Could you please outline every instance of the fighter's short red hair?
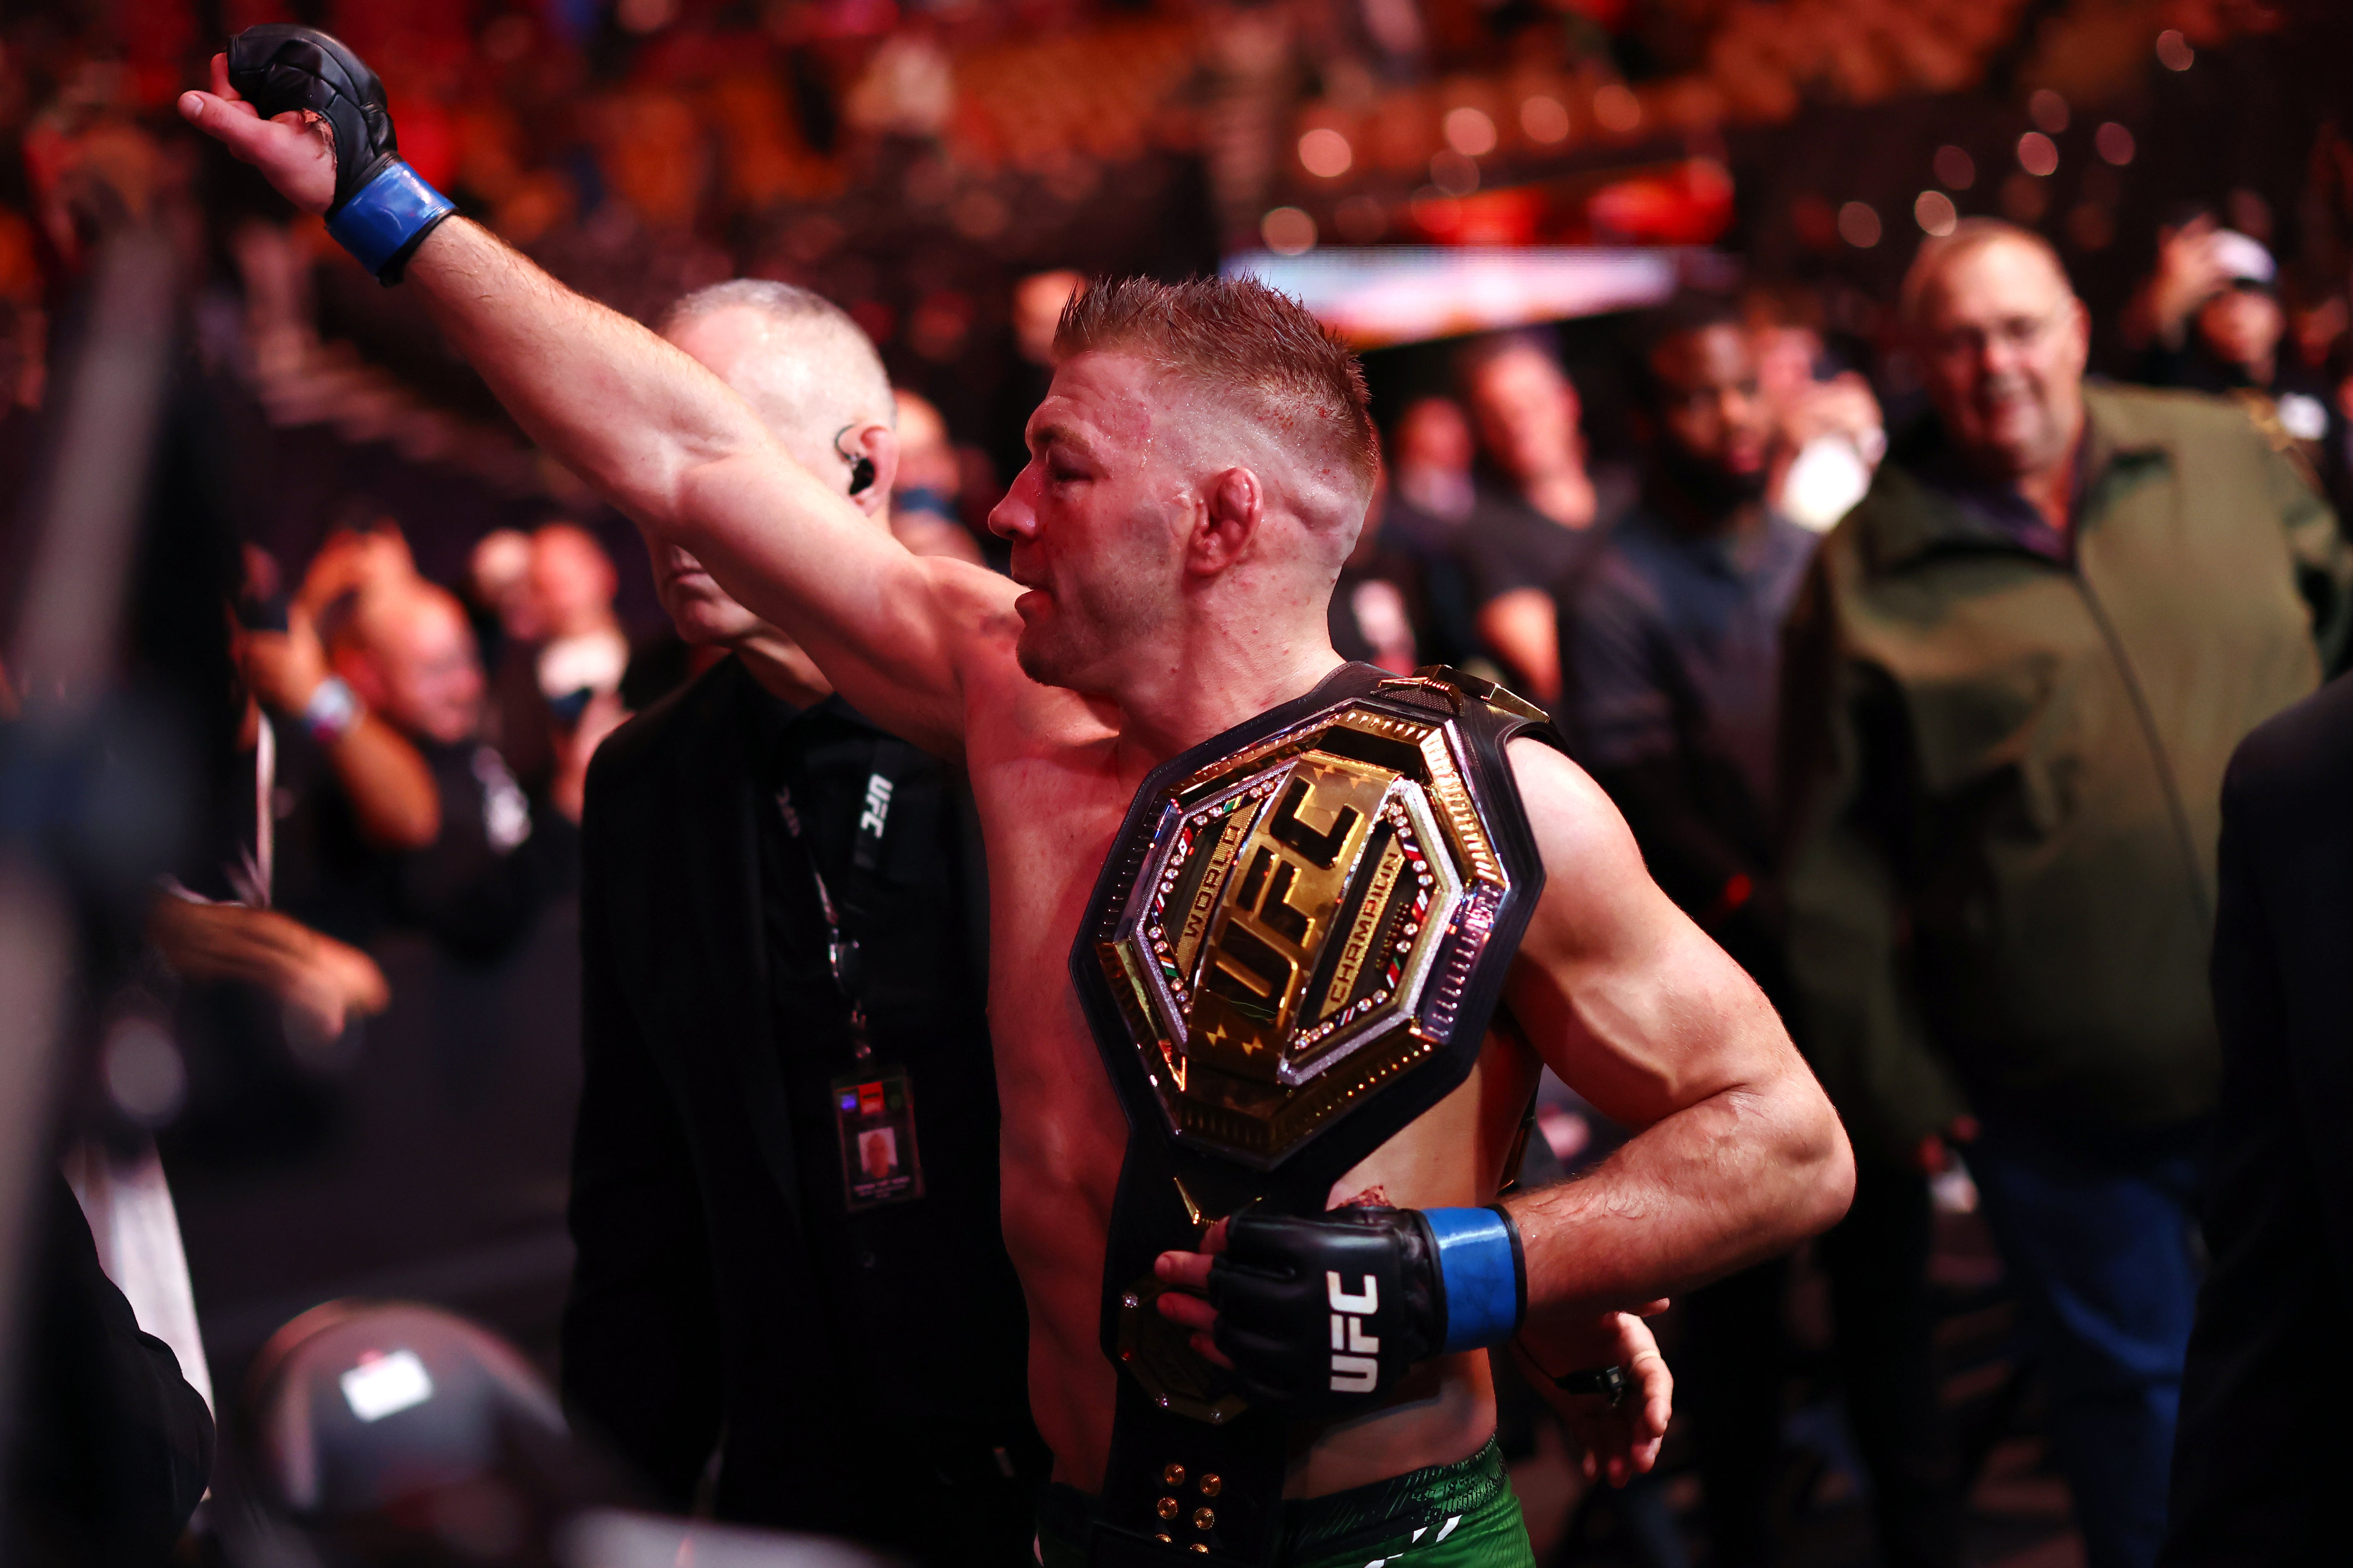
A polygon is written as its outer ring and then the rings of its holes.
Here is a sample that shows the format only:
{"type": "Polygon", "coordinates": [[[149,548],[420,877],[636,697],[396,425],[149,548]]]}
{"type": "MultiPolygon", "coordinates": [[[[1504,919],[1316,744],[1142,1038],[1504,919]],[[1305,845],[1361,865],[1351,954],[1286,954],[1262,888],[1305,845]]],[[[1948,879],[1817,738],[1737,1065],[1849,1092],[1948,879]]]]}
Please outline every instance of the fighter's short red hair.
{"type": "Polygon", "coordinates": [[[1338,462],[1362,490],[1369,492],[1380,458],[1363,373],[1354,354],[1299,302],[1253,279],[1198,278],[1173,284],[1134,277],[1095,281],[1072,297],[1062,312],[1054,342],[1058,359],[1096,350],[1136,355],[1245,404],[1251,415],[1293,439],[1307,456],[1338,462]]]}

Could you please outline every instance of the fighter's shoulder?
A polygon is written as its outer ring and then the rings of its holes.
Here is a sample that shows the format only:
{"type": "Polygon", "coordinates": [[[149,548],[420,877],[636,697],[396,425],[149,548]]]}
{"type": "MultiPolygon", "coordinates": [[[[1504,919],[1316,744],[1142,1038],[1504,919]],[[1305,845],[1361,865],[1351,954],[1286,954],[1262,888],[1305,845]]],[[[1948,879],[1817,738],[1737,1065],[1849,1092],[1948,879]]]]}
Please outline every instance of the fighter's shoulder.
{"type": "Polygon", "coordinates": [[[977,632],[1006,638],[1009,658],[1010,637],[1018,633],[1019,620],[1013,605],[1023,590],[1008,578],[987,567],[949,555],[919,555],[913,558],[924,577],[935,603],[954,619],[977,632]]]}
{"type": "Polygon", "coordinates": [[[1520,734],[1507,742],[1505,755],[1532,828],[1570,823],[1599,811],[1613,820],[1618,814],[1606,795],[1587,772],[1557,746],[1535,734],[1520,734]]]}
{"type": "Polygon", "coordinates": [[[1546,871],[1546,905],[1621,875],[1644,876],[1641,857],[1623,818],[1609,796],[1583,768],[1555,746],[1534,736],[1523,735],[1509,742],[1506,752],[1522,807],[1546,871]]]}

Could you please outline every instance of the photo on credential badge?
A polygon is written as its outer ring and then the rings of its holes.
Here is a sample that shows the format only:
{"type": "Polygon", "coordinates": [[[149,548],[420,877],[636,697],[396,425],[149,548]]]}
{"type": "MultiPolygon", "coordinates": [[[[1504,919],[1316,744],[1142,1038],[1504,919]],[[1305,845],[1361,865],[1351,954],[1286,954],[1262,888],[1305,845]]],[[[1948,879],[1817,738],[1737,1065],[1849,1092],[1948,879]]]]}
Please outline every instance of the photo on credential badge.
{"type": "Polygon", "coordinates": [[[903,1070],[872,1068],[835,1080],[832,1088],[843,1162],[845,1205],[850,1212],[923,1197],[924,1190],[913,1117],[911,1083],[903,1070]]]}

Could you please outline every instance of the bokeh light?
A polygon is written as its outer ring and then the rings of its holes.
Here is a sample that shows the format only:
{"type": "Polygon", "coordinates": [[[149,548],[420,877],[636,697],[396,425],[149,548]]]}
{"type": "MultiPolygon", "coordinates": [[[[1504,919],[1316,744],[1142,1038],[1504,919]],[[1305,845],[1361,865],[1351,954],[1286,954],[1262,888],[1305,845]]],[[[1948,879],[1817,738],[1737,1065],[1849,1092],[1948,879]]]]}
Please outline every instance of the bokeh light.
{"type": "Polygon", "coordinates": [[[1861,201],[1849,201],[1839,209],[1837,223],[1840,236],[1850,245],[1858,248],[1871,248],[1878,245],[1882,237],[1882,222],[1875,209],[1868,204],[1861,201]]]}
{"type": "Polygon", "coordinates": [[[1914,203],[1914,215],[1918,226],[1927,235],[1939,237],[1951,234],[1957,224],[1957,210],[1950,198],[1941,191],[1929,190],[1920,193],[1914,203]]]}
{"type": "Polygon", "coordinates": [[[1293,256],[1303,254],[1314,247],[1318,238],[1317,225],[1309,214],[1296,206],[1280,206],[1268,211],[1261,219],[1261,235],[1268,248],[1281,255],[1293,256]]]}
{"type": "Polygon", "coordinates": [[[2136,152],[2136,141],[2130,130],[2122,124],[2115,121],[2107,121],[2099,126],[2094,136],[2095,149],[2102,159],[2112,165],[2123,166],[2132,162],[2136,152]]]}
{"type": "Polygon", "coordinates": [[[2071,120],[2070,107],[2062,94],[2049,89],[2041,89],[2032,93],[2029,101],[2029,115],[2038,129],[2054,137],[2066,131],[2071,120]]]}
{"type": "Polygon", "coordinates": [[[1640,102],[1631,90],[1620,84],[1611,83],[1599,88],[1593,96],[1592,108],[1596,121],[1605,130],[1617,134],[1630,133],[1641,126],[1642,110],[1640,102]]]}
{"type": "Polygon", "coordinates": [[[1297,149],[1300,163],[1311,174],[1323,179],[1335,179],[1346,174],[1354,163],[1354,152],[1346,137],[1337,130],[1318,127],[1301,135],[1297,149]]]}
{"type": "Polygon", "coordinates": [[[2179,72],[2188,70],[2194,62],[2195,51],[2181,32],[2176,29],[2166,29],[2158,36],[2154,48],[2159,62],[2168,69],[2179,72]]]}
{"type": "Polygon", "coordinates": [[[1450,110],[1443,118],[1442,132],[1449,147],[1463,156],[1476,158],[1494,151],[1498,139],[1497,130],[1492,118],[1482,110],[1474,107],[1463,106],[1450,110]]]}
{"type": "Polygon", "coordinates": [[[1970,188],[1975,184],[1976,173],[1974,160],[1967,151],[1957,145],[1947,144],[1938,148],[1934,156],[1933,165],[1936,179],[1948,189],[1964,190],[1970,188]]]}
{"type": "Polygon", "coordinates": [[[1469,195],[1479,188],[1481,178],[1477,164],[1472,159],[1451,149],[1438,153],[1430,161],[1430,169],[1431,184],[1446,195],[1458,197],[1469,195]]]}
{"type": "Polygon", "coordinates": [[[2057,171],[2059,160],[2057,147],[2050,137],[2039,132],[2029,132],[2021,136],[2017,144],[2016,154],[2020,167],[2028,174],[2045,178],[2057,171]]]}
{"type": "Polygon", "coordinates": [[[1546,144],[1556,143],[1567,139],[1571,128],[1570,118],[1565,106],[1556,98],[1540,94],[1526,99],[1521,106],[1520,116],[1522,130],[1534,142],[1546,144]]]}

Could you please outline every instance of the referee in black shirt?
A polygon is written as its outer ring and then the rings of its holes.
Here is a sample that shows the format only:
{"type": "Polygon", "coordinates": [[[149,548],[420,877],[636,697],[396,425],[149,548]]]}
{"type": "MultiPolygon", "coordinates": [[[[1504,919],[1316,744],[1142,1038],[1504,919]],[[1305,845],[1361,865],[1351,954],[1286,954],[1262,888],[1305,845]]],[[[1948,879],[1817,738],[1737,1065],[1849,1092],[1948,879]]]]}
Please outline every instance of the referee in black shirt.
{"type": "MultiPolygon", "coordinates": [[[[658,548],[652,566],[663,603],[686,642],[723,657],[691,684],[614,733],[592,763],[586,792],[583,910],[585,1077],[569,1218],[578,1257],[563,1334],[563,1390],[575,1415],[612,1442],[672,1509],[687,1508],[715,1455],[717,1518],[850,1537],[933,1563],[1030,1563],[1034,1495],[1047,1460],[1027,1415],[1025,1310],[1000,1235],[996,1095],[985,1009],[986,887],[976,831],[955,773],[877,729],[833,693],[801,650],[722,593],[689,556],[658,548]]],[[[730,383],[807,470],[849,495],[882,528],[897,459],[890,386],[871,344],[845,313],[816,295],[782,284],[738,280],[691,294],[670,312],[664,333],[730,383]]]]}

